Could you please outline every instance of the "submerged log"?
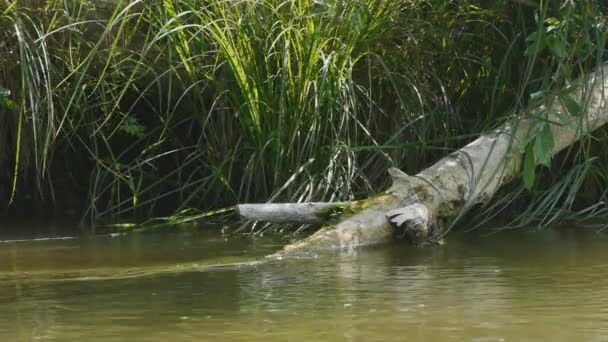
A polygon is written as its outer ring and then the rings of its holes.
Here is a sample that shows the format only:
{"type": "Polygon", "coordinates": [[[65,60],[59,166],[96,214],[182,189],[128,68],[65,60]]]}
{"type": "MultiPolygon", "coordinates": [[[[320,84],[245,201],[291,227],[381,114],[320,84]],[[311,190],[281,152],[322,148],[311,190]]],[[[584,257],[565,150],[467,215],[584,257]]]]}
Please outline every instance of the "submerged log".
{"type": "MultiPolygon", "coordinates": [[[[608,122],[608,110],[606,97],[608,93],[608,79],[603,75],[608,69],[604,64],[594,72],[584,76],[564,91],[583,111],[577,115],[572,115],[572,103],[564,105],[558,97],[547,106],[538,108],[533,115],[525,115],[508,122],[491,132],[484,135],[414,176],[410,176],[395,168],[388,169],[393,182],[387,191],[358,202],[355,212],[349,211],[336,223],[323,228],[304,240],[288,246],[273,257],[315,253],[320,250],[335,249],[349,249],[358,246],[388,242],[397,235],[405,237],[414,244],[438,242],[446,230],[461,211],[476,203],[489,201],[499,188],[519,175],[522,167],[522,157],[525,147],[536,134],[536,123],[542,120],[550,130],[553,142],[549,155],[553,155],[577,141],[583,136],[608,122]]],[[[263,217],[253,211],[267,211],[273,208],[268,205],[250,207],[249,217],[263,217]]],[[[281,214],[281,222],[287,222],[288,218],[281,214]]]]}

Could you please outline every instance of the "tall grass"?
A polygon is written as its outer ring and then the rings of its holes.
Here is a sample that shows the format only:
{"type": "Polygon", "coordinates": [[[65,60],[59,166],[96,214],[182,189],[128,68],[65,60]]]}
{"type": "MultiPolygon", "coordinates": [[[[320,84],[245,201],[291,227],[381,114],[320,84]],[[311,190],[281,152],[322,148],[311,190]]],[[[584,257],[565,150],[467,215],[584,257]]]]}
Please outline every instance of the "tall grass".
{"type": "MultiPolygon", "coordinates": [[[[191,209],[208,210],[247,201],[346,200],[362,196],[384,185],[386,168],[392,164],[413,173],[531,104],[529,93],[543,100],[570,80],[604,61],[606,28],[600,1],[570,2],[363,0],[346,2],[286,0],[71,1],[5,0],[0,12],[0,91],[0,160],[0,168],[11,171],[0,174],[0,195],[12,211],[40,209],[77,210],[87,222],[94,223],[184,213],[191,209]]],[[[573,210],[581,188],[588,182],[605,184],[605,172],[587,141],[554,162],[569,165],[596,163],[591,168],[573,167],[577,175],[559,177],[541,176],[532,191],[509,191],[501,199],[516,195],[539,202],[544,188],[552,199],[573,210]],[[564,200],[555,192],[565,181],[575,193],[564,200]]],[[[550,212],[559,205],[541,205],[550,212]]]]}

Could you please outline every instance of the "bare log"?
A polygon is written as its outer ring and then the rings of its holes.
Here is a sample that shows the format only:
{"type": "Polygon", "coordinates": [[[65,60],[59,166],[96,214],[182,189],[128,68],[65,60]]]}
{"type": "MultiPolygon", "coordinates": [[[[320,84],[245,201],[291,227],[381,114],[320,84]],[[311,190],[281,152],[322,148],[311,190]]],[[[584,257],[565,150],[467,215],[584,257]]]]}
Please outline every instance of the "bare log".
{"type": "MultiPolygon", "coordinates": [[[[278,258],[289,255],[308,254],[327,249],[350,249],[357,246],[389,242],[396,234],[407,237],[414,244],[438,242],[444,231],[461,211],[476,203],[489,201],[500,187],[519,175],[521,170],[523,150],[535,133],[535,119],[530,116],[524,116],[518,119],[510,121],[491,132],[484,135],[414,176],[410,176],[397,169],[388,169],[394,183],[387,191],[358,202],[359,212],[344,216],[338,223],[323,228],[304,240],[288,246],[282,251],[272,256],[278,258]]],[[[603,64],[594,72],[582,77],[564,90],[585,111],[578,116],[572,115],[557,97],[549,106],[537,109],[535,114],[541,116],[551,131],[554,143],[550,153],[555,154],[578,140],[583,136],[608,122],[608,78],[604,77],[608,68],[603,64]]]]}
{"type": "Polygon", "coordinates": [[[277,203],[249,204],[240,204],[236,206],[237,213],[244,218],[260,221],[280,223],[309,224],[317,224],[326,222],[334,213],[339,214],[337,213],[352,204],[348,202],[309,202],[307,203],[277,203]]]}

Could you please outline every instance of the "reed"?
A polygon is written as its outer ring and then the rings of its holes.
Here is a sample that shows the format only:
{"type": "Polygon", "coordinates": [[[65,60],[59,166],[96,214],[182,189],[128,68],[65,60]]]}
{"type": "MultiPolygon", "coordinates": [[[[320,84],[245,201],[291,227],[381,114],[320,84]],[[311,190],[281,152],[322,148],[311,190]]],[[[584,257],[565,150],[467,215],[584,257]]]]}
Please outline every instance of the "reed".
{"type": "MultiPolygon", "coordinates": [[[[602,1],[443,1],[389,0],[327,1],[275,0],[80,1],[2,0],[0,24],[0,168],[11,171],[0,174],[0,195],[8,213],[53,208],[59,211],[74,209],[89,223],[133,221],[159,216],[182,217],[193,208],[206,211],[242,202],[271,201],[334,201],[354,199],[384,185],[386,167],[393,165],[413,173],[537,101],[540,105],[571,79],[605,60],[606,30],[605,8],[602,1]]],[[[526,191],[517,185],[503,194],[501,205],[488,207],[484,215],[491,217],[501,210],[523,213],[535,222],[556,222],[605,197],[605,191],[589,196],[580,191],[591,184],[606,187],[605,158],[592,158],[605,154],[605,133],[600,132],[550,163],[551,169],[524,172],[526,191]],[[524,199],[538,204],[538,214],[519,210],[514,203],[524,199]]],[[[586,210],[576,218],[604,216],[604,210],[586,210]]]]}

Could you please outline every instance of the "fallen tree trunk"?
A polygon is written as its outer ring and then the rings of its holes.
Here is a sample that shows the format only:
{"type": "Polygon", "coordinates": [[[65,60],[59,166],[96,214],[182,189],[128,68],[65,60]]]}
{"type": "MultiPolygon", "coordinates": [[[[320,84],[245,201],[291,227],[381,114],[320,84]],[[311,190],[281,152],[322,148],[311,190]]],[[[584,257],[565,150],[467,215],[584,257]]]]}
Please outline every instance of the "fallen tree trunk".
{"type": "MultiPolygon", "coordinates": [[[[533,115],[526,115],[508,122],[491,132],[480,137],[466,146],[440,160],[415,176],[410,176],[395,168],[388,169],[394,183],[388,190],[364,200],[340,205],[344,212],[340,220],[321,229],[306,239],[288,246],[274,257],[281,257],[289,255],[308,254],[330,249],[350,249],[357,246],[389,242],[397,233],[415,244],[439,241],[442,235],[461,211],[476,203],[489,201],[500,187],[518,176],[522,167],[522,157],[525,147],[537,133],[537,125],[540,121],[550,129],[553,142],[548,152],[551,156],[572,144],[583,136],[608,122],[607,98],[608,81],[605,77],[606,66],[601,66],[596,71],[581,78],[563,92],[581,108],[583,112],[573,116],[572,103],[556,97],[549,106],[542,106],[534,111],[533,115]]],[[[288,207],[278,204],[264,204],[242,210],[243,205],[238,207],[240,213],[249,218],[272,221],[272,216],[267,215],[271,208],[288,207]]],[[[314,216],[321,217],[331,209],[331,204],[316,205],[319,210],[314,216]]],[[[299,210],[311,204],[290,204],[290,210],[299,210]]],[[[289,215],[288,210],[282,213],[280,222],[288,222],[289,215]]]]}
{"type": "Polygon", "coordinates": [[[312,224],[324,223],[334,215],[338,215],[341,208],[350,206],[350,202],[310,202],[306,203],[281,203],[251,204],[241,204],[236,206],[237,213],[244,218],[260,221],[279,223],[312,224]]]}

